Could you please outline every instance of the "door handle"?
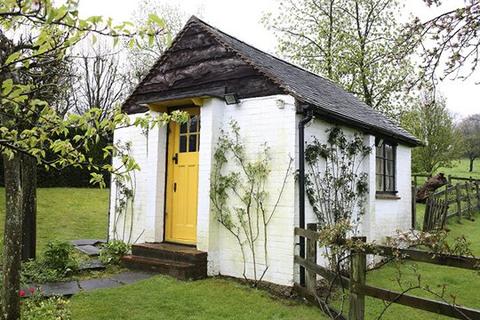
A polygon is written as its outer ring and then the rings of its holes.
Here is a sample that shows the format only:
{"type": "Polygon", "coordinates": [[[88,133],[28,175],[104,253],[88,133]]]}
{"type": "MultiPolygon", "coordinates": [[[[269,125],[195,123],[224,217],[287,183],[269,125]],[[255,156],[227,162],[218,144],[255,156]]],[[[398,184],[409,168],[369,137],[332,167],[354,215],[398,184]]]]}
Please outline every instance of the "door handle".
{"type": "Polygon", "coordinates": [[[172,157],[172,161],[173,160],[175,164],[178,164],[178,153],[174,153],[176,154],[172,157]]]}
{"type": "Polygon", "coordinates": [[[173,187],[173,191],[176,192],[177,186],[176,182],[174,182],[173,187]]]}

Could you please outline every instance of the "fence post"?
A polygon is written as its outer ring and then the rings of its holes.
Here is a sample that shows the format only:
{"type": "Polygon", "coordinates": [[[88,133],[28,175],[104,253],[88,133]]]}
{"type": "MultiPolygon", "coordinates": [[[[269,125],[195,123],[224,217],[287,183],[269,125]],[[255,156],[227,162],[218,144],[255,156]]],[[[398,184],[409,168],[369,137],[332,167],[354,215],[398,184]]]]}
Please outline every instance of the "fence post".
{"type": "MultiPolygon", "coordinates": [[[[350,278],[350,282],[349,313],[349,320],[364,320],[365,316],[365,296],[361,290],[361,286],[365,285],[366,281],[366,255],[364,251],[356,249],[351,250],[350,278]]],[[[352,240],[357,241],[366,242],[366,237],[352,237],[352,240]]]]}
{"type": "Polygon", "coordinates": [[[477,209],[480,209],[480,181],[476,180],[478,181],[475,181],[476,194],[477,198],[477,209]]]}
{"type": "Polygon", "coordinates": [[[450,177],[453,177],[449,174],[447,177],[448,184],[451,184],[452,182],[452,178],[450,177]]]}
{"type": "Polygon", "coordinates": [[[471,187],[470,182],[466,181],[465,184],[466,195],[465,195],[467,203],[467,211],[469,219],[469,220],[473,220],[473,209],[471,201],[470,192],[471,194],[471,187]]]}
{"type": "MultiPolygon", "coordinates": [[[[317,250],[317,243],[314,239],[307,238],[306,243],[306,259],[310,262],[316,264],[317,250]]],[[[306,284],[307,290],[315,296],[316,294],[316,273],[312,272],[306,267],[307,275],[306,280],[306,284]]],[[[317,231],[317,225],[318,224],[314,223],[307,224],[307,229],[313,231],[317,231]]]]}
{"type": "Polygon", "coordinates": [[[458,222],[461,223],[462,216],[461,199],[462,199],[461,194],[461,186],[459,182],[455,187],[456,189],[456,196],[457,210],[458,222]]]}
{"type": "Polygon", "coordinates": [[[425,231],[430,231],[430,223],[431,217],[430,219],[431,209],[431,197],[429,197],[426,199],[426,203],[424,217],[422,231],[427,232],[425,231]]]}
{"type": "Polygon", "coordinates": [[[412,205],[411,203],[412,218],[412,222],[411,220],[412,225],[412,229],[415,230],[416,228],[416,221],[417,217],[416,212],[416,195],[417,189],[416,184],[411,186],[413,187],[412,188],[411,192],[412,192],[411,197],[412,205]]]}

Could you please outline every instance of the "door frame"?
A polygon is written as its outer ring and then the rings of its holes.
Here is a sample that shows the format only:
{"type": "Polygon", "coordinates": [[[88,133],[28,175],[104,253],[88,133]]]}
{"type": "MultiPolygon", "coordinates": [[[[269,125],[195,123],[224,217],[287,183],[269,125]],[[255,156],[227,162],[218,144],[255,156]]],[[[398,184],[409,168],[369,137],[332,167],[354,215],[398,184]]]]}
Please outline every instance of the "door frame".
{"type": "MultiPolygon", "coordinates": [[[[163,242],[171,243],[196,247],[197,241],[197,238],[194,243],[188,243],[177,241],[167,240],[167,217],[168,197],[169,190],[168,186],[170,170],[170,164],[169,153],[171,145],[170,132],[170,125],[167,125],[166,145],[165,154],[165,178],[164,199],[163,222],[163,242]]],[[[167,106],[165,110],[169,113],[177,110],[194,109],[198,110],[198,114],[200,115],[201,105],[198,100],[189,99],[190,103],[186,103],[186,100],[179,100],[178,103],[173,106],[167,106]]],[[[199,129],[199,133],[201,138],[201,118],[200,116],[199,129]]],[[[196,223],[198,227],[198,208],[197,206],[196,219],[196,223]]],[[[197,191],[197,203],[198,201],[198,189],[197,191]]]]}

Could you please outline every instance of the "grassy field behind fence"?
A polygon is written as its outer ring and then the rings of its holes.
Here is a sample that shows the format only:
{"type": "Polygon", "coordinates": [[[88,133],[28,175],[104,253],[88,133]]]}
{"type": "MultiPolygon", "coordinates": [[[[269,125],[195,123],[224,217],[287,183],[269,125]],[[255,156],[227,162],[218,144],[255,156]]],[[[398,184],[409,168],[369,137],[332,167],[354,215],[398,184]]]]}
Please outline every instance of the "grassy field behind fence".
{"type": "MultiPolygon", "coordinates": [[[[435,173],[444,173],[446,177],[449,175],[459,177],[471,177],[476,179],[480,179],[480,160],[476,160],[474,163],[474,170],[471,172],[469,172],[469,159],[463,159],[457,160],[452,162],[452,167],[443,167],[438,169],[435,173]]],[[[418,185],[423,184],[427,178],[421,177],[417,177],[417,181],[418,185]]]]}
{"type": "Polygon", "coordinates": [[[471,177],[480,179],[480,160],[476,160],[474,163],[474,168],[473,172],[469,172],[469,160],[467,159],[462,159],[460,160],[454,161],[453,166],[450,168],[441,168],[437,171],[440,172],[444,172],[446,176],[447,175],[457,176],[462,177],[471,177]]]}

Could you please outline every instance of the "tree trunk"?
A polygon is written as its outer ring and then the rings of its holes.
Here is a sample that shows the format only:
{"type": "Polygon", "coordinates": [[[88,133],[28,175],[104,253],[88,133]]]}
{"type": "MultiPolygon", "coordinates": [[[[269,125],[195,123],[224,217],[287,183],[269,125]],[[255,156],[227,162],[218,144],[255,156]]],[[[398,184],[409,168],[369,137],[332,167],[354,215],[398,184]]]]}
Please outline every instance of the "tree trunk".
{"type": "Polygon", "coordinates": [[[36,257],[36,208],[37,204],[36,202],[37,172],[37,166],[35,158],[27,155],[22,155],[23,159],[22,163],[23,193],[23,213],[22,236],[22,261],[27,261],[36,257]]]}
{"type": "Polygon", "coordinates": [[[22,211],[23,207],[22,203],[23,197],[22,180],[22,155],[16,153],[11,160],[6,155],[4,158],[4,171],[5,183],[6,205],[5,217],[4,238],[3,273],[2,303],[3,313],[3,319],[8,320],[16,320],[20,319],[20,299],[19,295],[20,283],[21,252],[22,236],[22,222],[23,218],[22,211]]]}
{"type": "Polygon", "coordinates": [[[474,165],[474,161],[475,159],[473,158],[468,159],[470,160],[469,167],[469,172],[473,172],[474,165]]]}
{"type": "Polygon", "coordinates": [[[417,190],[416,199],[417,203],[425,203],[430,195],[435,192],[435,190],[449,183],[442,172],[437,175],[429,178],[424,184],[424,185],[417,190]]]}

